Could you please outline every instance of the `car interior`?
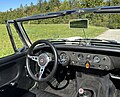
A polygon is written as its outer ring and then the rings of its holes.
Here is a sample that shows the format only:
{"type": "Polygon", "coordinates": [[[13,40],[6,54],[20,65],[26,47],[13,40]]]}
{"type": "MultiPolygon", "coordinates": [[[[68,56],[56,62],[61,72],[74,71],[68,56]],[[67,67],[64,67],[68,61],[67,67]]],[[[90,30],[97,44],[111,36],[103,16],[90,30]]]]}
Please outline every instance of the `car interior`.
{"type": "MultiPolygon", "coordinates": [[[[6,26],[11,43],[15,52],[15,53],[6,57],[0,58],[0,97],[120,97],[120,62],[119,64],[120,56],[120,52],[119,43],[109,42],[99,40],[89,39],[78,40],[74,41],[60,40],[59,41],[55,40],[40,39],[32,43],[27,34],[24,28],[22,23],[25,21],[33,20],[50,18],[62,16],[82,11],[74,10],[70,10],[66,11],[59,12],[39,15],[30,16],[13,20],[7,20],[6,26]],[[16,45],[11,32],[10,24],[13,24],[20,38],[24,45],[24,47],[20,49],[16,49],[16,45]]],[[[90,10],[90,12],[99,13],[106,12],[107,13],[111,11],[116,11],[120,13],[120,7],[101,7],[101,10],[97,8],[95,9],[80,9],[86,11],[90,10]]],[[[70,28],[78,28],[80,27],[87,28],[87,20],[83,20],[82,21],[81,26],[77,23],[82,20],[80,20],[70,21],[70,28]]]]}

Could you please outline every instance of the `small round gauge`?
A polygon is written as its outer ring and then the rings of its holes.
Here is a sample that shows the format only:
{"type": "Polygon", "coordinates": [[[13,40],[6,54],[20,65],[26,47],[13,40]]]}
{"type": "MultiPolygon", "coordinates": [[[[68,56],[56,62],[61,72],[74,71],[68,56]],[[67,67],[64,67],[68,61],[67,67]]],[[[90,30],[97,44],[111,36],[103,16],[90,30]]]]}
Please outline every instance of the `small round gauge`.
{"type": "Polygon", "coordinates": [[[100,58],[98,56],[94,56],[93,61],[95,63],[99,63],[100,62],[100,58]]]}
{"type": "Polygon", "coordinates": [[[78,60],[83,60],[84,58],[83,54],[78,54],[78,60]]]}
{"type": "Polygon", "coordinates": [[[64,66],[68,65],[69,61],[69,56],[64,52],[62,52],[59,57],[60,59],[60,64],[62,64],[64,66]]]}

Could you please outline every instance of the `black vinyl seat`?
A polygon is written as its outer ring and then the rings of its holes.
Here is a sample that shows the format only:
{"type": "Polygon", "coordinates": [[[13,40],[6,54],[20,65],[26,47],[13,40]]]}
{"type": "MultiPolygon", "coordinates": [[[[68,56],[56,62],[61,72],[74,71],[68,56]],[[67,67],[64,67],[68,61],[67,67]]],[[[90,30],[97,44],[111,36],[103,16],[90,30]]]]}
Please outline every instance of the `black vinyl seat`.
{"type": "Polygon", "coordinates": [[[39,91],[39,93],[35,94],[27,90],[15,87],[11,86],[7,86],[7,89],[6,87],[1,89],[0,90],[0,97],[62,97],[57,95],[44,91],[39,91]]]}

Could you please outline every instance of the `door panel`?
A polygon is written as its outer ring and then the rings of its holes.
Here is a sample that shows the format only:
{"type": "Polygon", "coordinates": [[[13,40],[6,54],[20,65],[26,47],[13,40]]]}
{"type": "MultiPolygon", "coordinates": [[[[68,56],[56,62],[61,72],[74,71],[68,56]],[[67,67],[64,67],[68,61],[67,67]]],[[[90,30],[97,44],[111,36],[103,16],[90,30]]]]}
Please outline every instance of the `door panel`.
{"type": "MultiPolygon", "coordinates": [[[[19,54],[21,53],[17,54],[16,54],[5,57],[0,59],[0,87],[4,86],[12,82],[15,82],[19,84],[18,82],[22,82],[20,81],[25,82],[22,84],[26,84],[28,83],[30,84],[31,82],[30,78],[27,78],[25,72],[25,55],[27,54],[23,53],[19,54]],[[24,78],[23,80],[20,78],[24,78]]],[[[29,86],[28,84],[26,88],[30,88],[29,87],[30,85],[29,86]]],[[[23,87],[21,88],[25,88],[26,87],[23,87]]]]}
{"type": "MultiPolygon", "coordinates": [[[[7,66],[7,67],[2,68],[2,70],[0,70],[0,87],[4,86],[4,85],[8,84],[14,80],[17,79],[19,75],[19,69],[18,66],[16,65],[16,63],[7,64],[7,65],[11,65],[11,66],[7,66]],[[12,65],[11,64],[12,64],[12,65]]],[[[1,69],[1,68],[0,68],[1,69]]]]}

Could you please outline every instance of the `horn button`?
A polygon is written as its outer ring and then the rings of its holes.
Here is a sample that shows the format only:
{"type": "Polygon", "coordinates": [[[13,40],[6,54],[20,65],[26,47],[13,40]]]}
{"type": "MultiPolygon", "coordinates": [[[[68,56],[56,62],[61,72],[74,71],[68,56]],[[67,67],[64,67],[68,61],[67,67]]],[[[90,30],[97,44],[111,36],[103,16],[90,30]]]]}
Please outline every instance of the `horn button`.
{"type": "Polygon", "coordinates": [[[39,57],[39,66],[46,66],[47,65],[49,61],[49,57],[45,54],[41,54],[39,57]]]}

